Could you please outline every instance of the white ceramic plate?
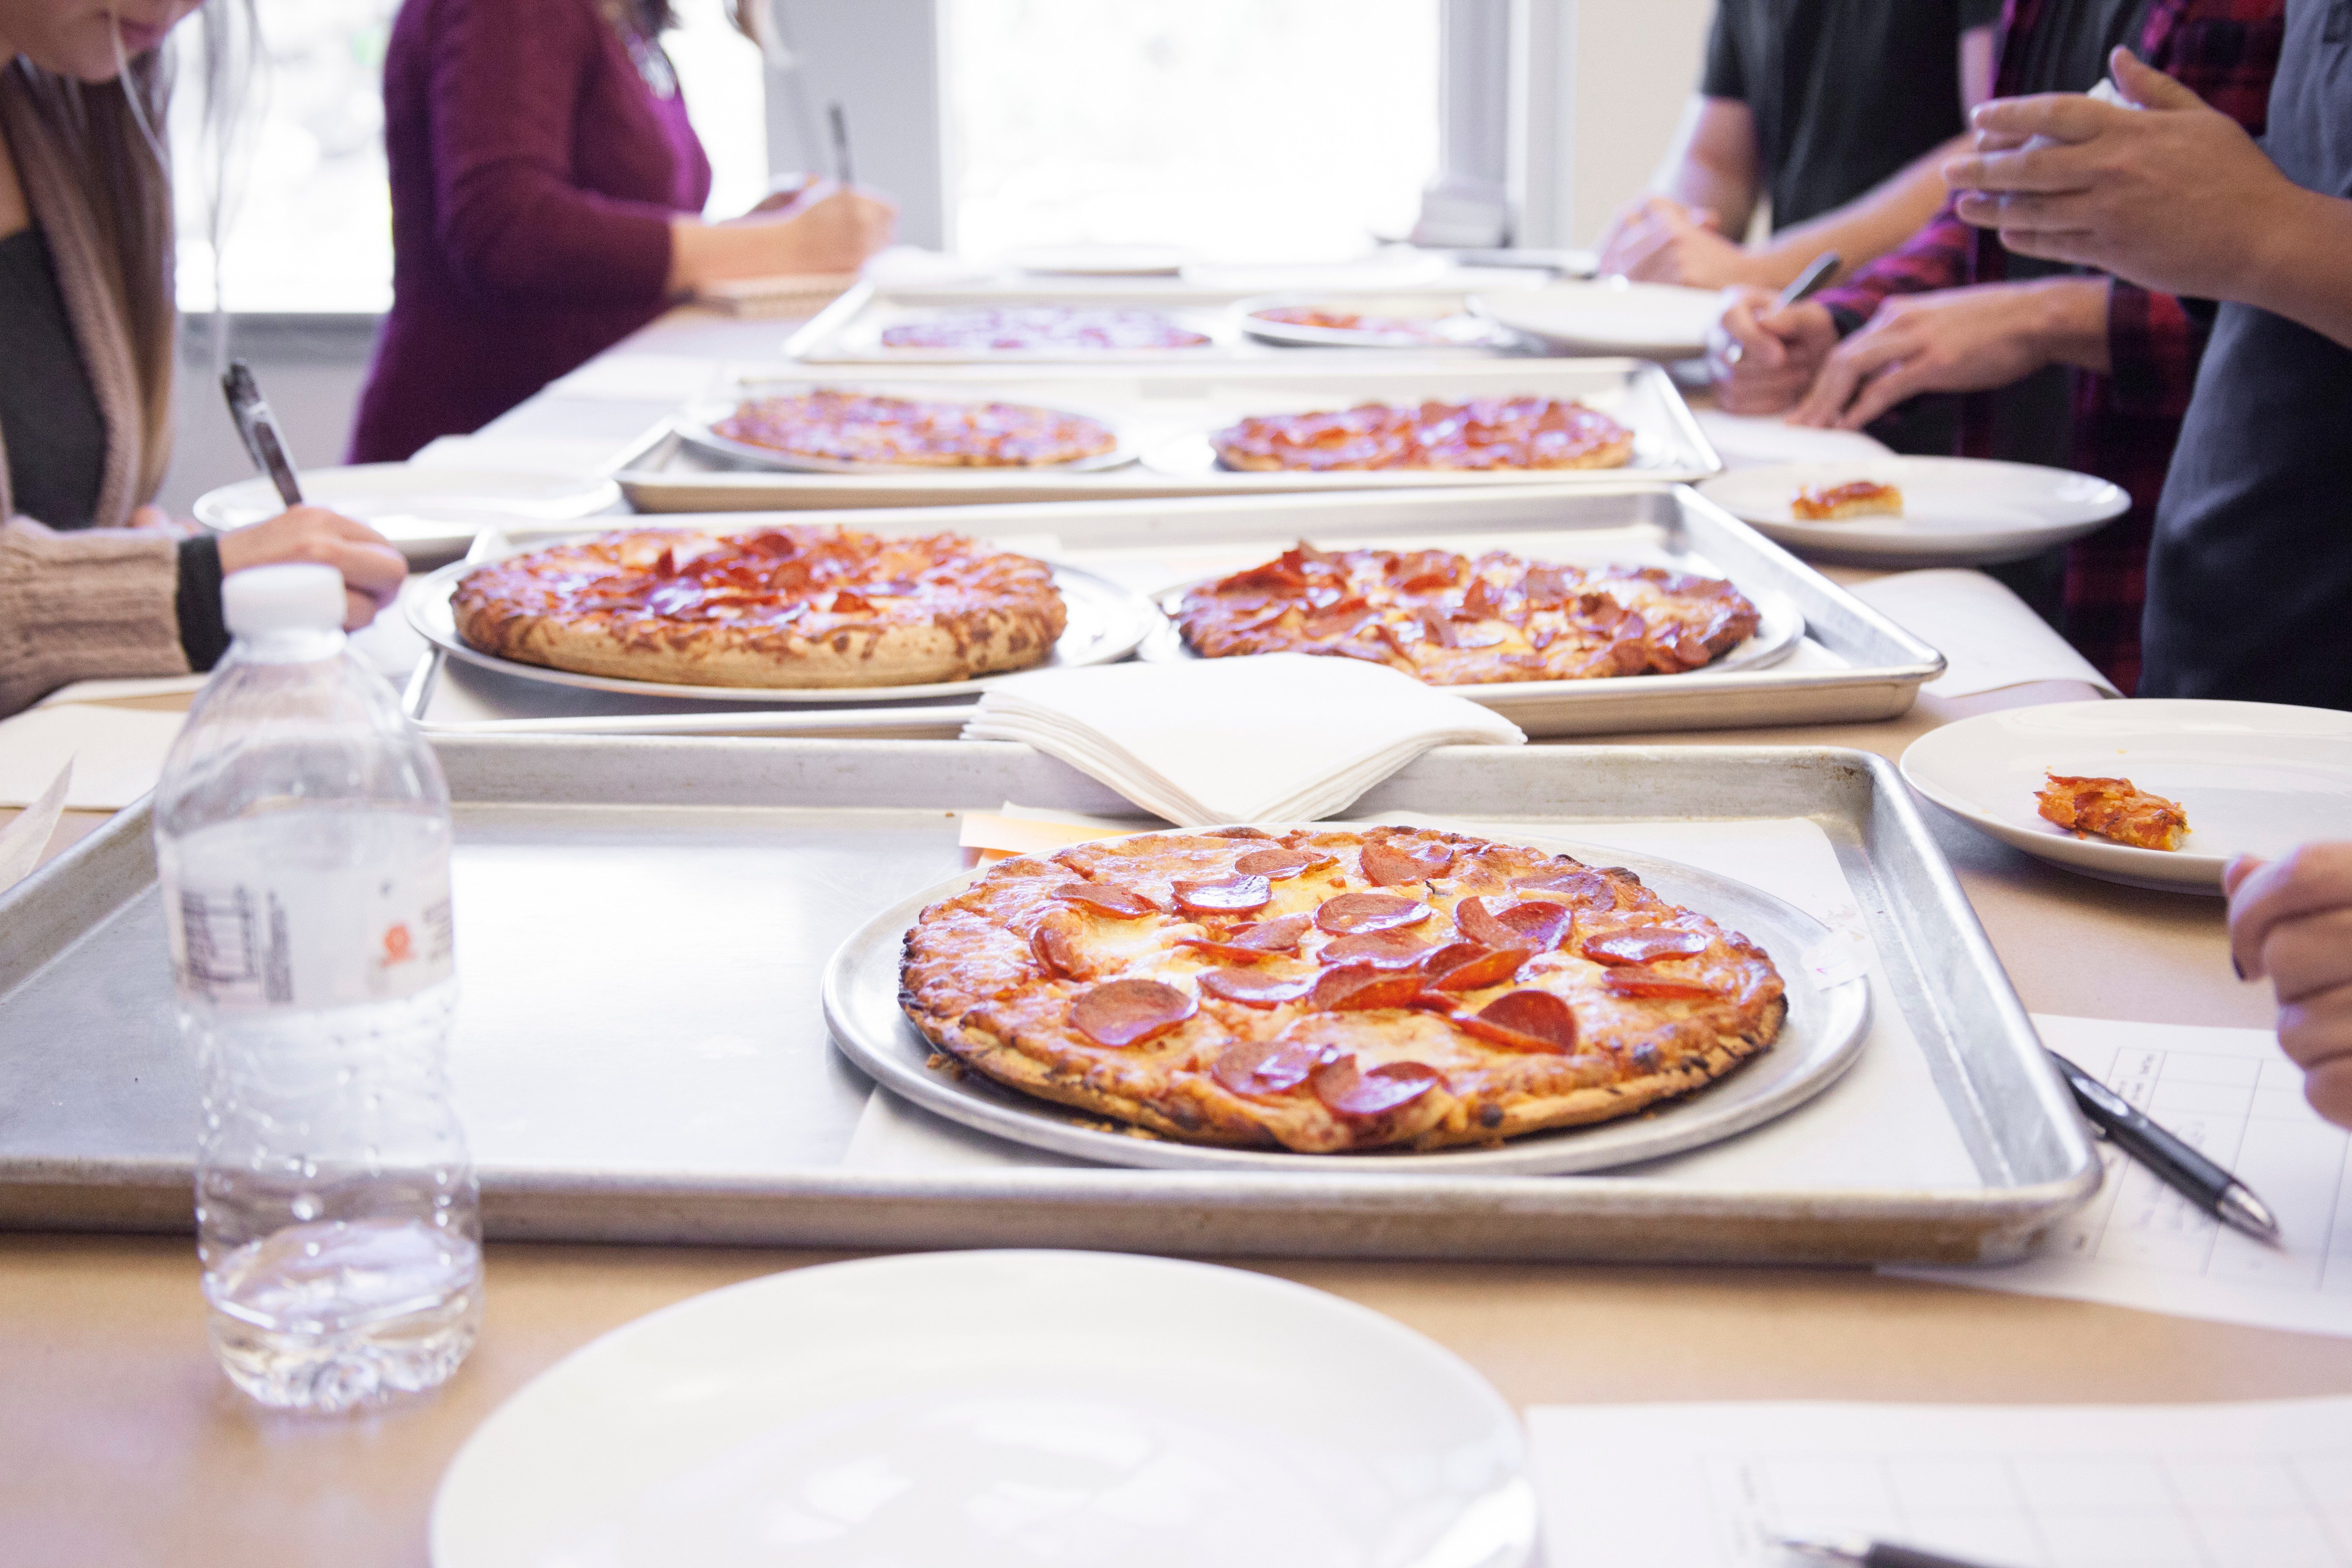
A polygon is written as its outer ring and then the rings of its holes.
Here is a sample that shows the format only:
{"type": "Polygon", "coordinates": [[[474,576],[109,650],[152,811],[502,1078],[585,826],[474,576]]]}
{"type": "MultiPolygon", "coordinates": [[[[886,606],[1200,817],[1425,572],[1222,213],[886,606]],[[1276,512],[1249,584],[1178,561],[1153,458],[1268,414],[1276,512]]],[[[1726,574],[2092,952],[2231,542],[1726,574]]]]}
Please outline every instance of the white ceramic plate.
{"type": "MultiPolygon", "coordinates": [[[[485,527],[558,526],[612,510],[622,498],[617,485],[608,478],[440,468],[398,462],[302,470],[298,476],[306,500],[369,524],[396,544],[462,548],[485,527]]],[[[267,478],[257,478],[211,490],[196,500],[193,515],[205,526],[221,531],[267,520],[285,510],[275,489],[267,478]]]]}
{"type": "MultiPolygon", "coordinates": [[[[713,701],[874,705],[914,699],[977,696],[1003,677],[985,676],[963,681],[854,688],[766,688],[636,681],[551,668],[486,654],[466,643],[456,628],[451,601],[458,584],[480,562],[458,562],[408,582],[401,598],[404,612],[416,631],[446,654],[475,665],[526,679],[583,689],[646,697],[713,701]]],[[[1085,571],[1058,563],[1053,570],[1067,612],[1066,628],[1045,668],[1113,663],[1130,655],[1160,621],[1155,609],[1139,595],[1085,571]]],[[[537,541],[523,549],[544,547],[537,541]]]]}
{"type": "MultiPolygon", "coordinates": [[[[769,468],[806,473],[893,476],[954,474],[977,478],[1025,479],[1034,475],[1097,472],[1134,462],[1137,452],[1112,426],[1117,444],[1108,452],[1069,462],[1017,466],[900,465],[855,462],[802,456],[735,440],[718,433],[715,425],[734,413],[739,405],[726,402],[690,408],[673,423],[678,437],[688,445],[719,456],[769,468]]],[[[1053,410],[1080,417],[1097,417],[1065,410],[1053,410]]],[[[926,395],[908,393],[898,395],[919,396],[926,395]]]]}
{"type": "Polygon", "coordinates": [[[1624,1120],[1523,1136],[1500,1146],[1328,1156],[1197,1145],[1106,1131],[1101,1117],[1017,1093],[969,1070],[950,1076],[927,1066],[936,1050],[900,1010],[898,990],[905,935],[924,908],[962,889],[982,873],[974,871],[931,888],[879,914],[849,937],[828,964],[822,994],[828,1030],[844,1053],[889,1090],[955,1121],[1018,1143],[1116,1166],[1263,1173],[1542,1175],[1607,1169],[1714,1143],[1768,1121],[1813,1097],[1842,1075],[1860,1053],[1871,1006],[1868,984],[1859,973],[1826,984],[1807,962],[1831,936],[1828,928],[1786,901],[1745,883],[1677,862],[1516,834],[1508,840],[1633,870],[1663,898],[1699,911],[1764,946],[1787,982],[1788,1017],[1774,1046],[1714,1084],[1624,1120]]]}
{"type": "MultiPolygon", "coordinates": [[[[1743,591],[1759,612],[1759,626],[1752,637],[1691,675],[1710,675],[1766,668],[1786,658],[1801,643],[1806,627],[1802,613],[1785,596],[1767,591],[1743,591]]],[[[1159,592],[1152,600],[1160,618],[1139,648],[1139,657],[1150,662],[1171,662],[1200,658],[1184,639],[1176,619],[1185,597],[1192,589],[1215,579],[1205,578],[1159,592]]],[[[1594,687],[1590,680],[1548,680],[1446,687],[1448,692],[1505,710],[1594,687]]],[[[1679,676],[1652,674],[1612,679],[1649,681],[1679,679],[1679,676]]]]}
{"type": "Polygon", "coordinates": [[[512,1396],[466,1442],[441,1481],[430,1520],[435,1568],[1521,1568],[1534,1552],[1536,1508],[1515,1413],[1475,1372],[1445,1349],[1372,1310],[1306,1287],[1242,1270],[1155,1258],[1055,1251],[972,1251],[891,1257],[803,1268],[698,1296],[618,1329],[572,1354],[512,1396]]]}
{"type": "Polygon", "coordinates": [[[1470,309],[1510,330],[1541,341],[1556,351],[1591,354],[1608,354],[1671,361],[1693,358],[1704,352],[1707,331],[1722,310],[1720,297],[1715,291],[1666,285],[1628,282],[1621,279],[1589,282],[1565,282],[1543,288],[1498,290],[1473,295],[1470,309]]]}
{"type": "Polygon", "coordinates": [[[1018,271],[1048,276],[1087,277],[1173,277],[1181,274],[1190,254],[1177,247],[1154,245],[1081,244],[1065,246],[1034,247],[1009,253],[1002,259],[1018,271]]]}
{"type": "Polygon", "coordinates": [[[2188,700],[2142,700],[2057,704],[1983,714],[1937,729],[1911,744],[1901,761],[1904,775],[1923,795],[2017,848],[2076,871],[2136,887],[2219,895],[2225,862],[2242,852],[2271,858],[2305,840],[2352,837],[2352,713],[2282,705],[2188,700]],[[2074,836],[2038,816],[2036,795],[2046,773],[2127,777],[2139,788],[2179,802],[2190,827],[2180,850],[2160,852],[2074,836]]]}
{"type": "Polygon", "coordinates": [[[1737,469],[1707,479],[1697,487],[1700,493],[1777,542],[1810,558],[1890,567],[1978,565],[2021,560],[2089,533],[2128,510],[2130,498],[2118,487],[2096,477],[2032,465],[1955,458],[1890,457],[1862,461],[1802,463],[1737,469]],[[1801,489],[1858,481],[1896,484],[1904,494],[1902,516],[1865,516],[1843,521],[1810,521],[1794,519],[1790,504],[1801,489]]]}

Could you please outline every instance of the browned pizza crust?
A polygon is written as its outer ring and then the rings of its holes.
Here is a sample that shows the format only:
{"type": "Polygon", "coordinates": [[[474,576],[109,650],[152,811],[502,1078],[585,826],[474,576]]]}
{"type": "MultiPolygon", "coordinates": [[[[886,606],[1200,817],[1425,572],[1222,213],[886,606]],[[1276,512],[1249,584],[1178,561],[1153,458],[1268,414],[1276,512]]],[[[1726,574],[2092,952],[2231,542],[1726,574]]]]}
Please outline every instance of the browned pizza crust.
{"type": "Polygon", "coordinates": [[[1067,619],[1047,564],[953,534],[889,539],[846,529],[789,525],[722,534],[679,528],[624,531],[493,562],[465,575],[451,601],[457,630],[471,647],[524,663],[620,679],[710,686],[767,688],[875,687],[950,681],[1036,665],[1050,658],[1067,619]]]}
{"type": "Polygon", "coordinates": [[[1180,1141],[1314,1153],[1487,1143],[1543,1129],[1610,1120],[1714,1080],[1772,1043],[1785,1015],[1782,983],[1767,954],[1745,938],[1659,899],[1628,871],[1584,867],[1566,857],[1430,830],[1375,828],[1361,833],[1297,830],[1265,838],[1172,833],[1089,844],[1001,863],[967,890],[926,910],[906,938],[900,1003],[914,1024],[947,1054],[1002,1084],[1180,1141]],[[1236,863],[1285,849],[1313,862],[1294,875],[1269,879],[1264,909],[1209,913],[1196,900],[1255,896],[1236,863]],[[1088,1031],[1134,1026],[1138,994],[1188,1016],[1122,1046],[1088,1031]],[[1295,950],[1248,960],[1241,945],[1290,914],[1310,915],[1295,950]],[[1428,913],[1389,934],[1322,929],[1397,913],[1383,899],[1416,903],[1428,913]],[[1465,944],[1486,953],[1486,983],[1445,987],[1465,944]],[[1304,992],[1263,1008],[1216,994],[1237,984],[1304,992]],[[1389,945],[1373,972],[1380,1005],[1349,1005],[1370,952],[1389,945]],[[1234,1068],[1271,1052],[1270,1068],[1302,1071],[1304,1080],[1281,1084],[1234,1068]],[[1464,931],[1520,933],[1518,963],[1464,931]],[[1539,1036],[1492,1026],[1564,1015],[1573,1019],[1539,1036]],[[1123,891],[1155,907],[1134,915],[1098,907],[1123,891]],[[1658,946],[1679,949],[1635,963],[1623,955],[1658,946]],[[1377,901],[1325,908],[1331,899],[1367,894],[1377,901]]]}

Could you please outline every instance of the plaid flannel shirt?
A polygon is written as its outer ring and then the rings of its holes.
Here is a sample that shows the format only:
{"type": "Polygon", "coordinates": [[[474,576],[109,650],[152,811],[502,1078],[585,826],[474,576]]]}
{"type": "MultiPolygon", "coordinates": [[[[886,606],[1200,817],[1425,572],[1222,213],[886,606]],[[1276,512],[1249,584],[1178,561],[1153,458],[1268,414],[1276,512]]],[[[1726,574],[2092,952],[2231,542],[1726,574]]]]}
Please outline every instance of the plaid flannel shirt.
{"type": "MultiPolygon", "coordinates": [[[[2073,373],[2074,466],[2116,483],[2132,498],[2131,511],[2069,549],[2064,584],[2064,628],[2069,639],[2127,695],[2138,680],[2140,617],[2154,514],[2211,320],[2190,313],[2179,298],[2114,281],[2107,321],[2112,374],[2073,373]]],[[[2260,137],[2283,39],[2284,0],[2152,0],[2137,52],[2260,137]]],[[[1965,224],[1949,204],[1909,241],[1817,298],[1844,322],[1864,321],[1890,296],[2005,280],[2007,256],[1994,232],[1965,224]]],[[[2023,52],[2007,46],[2033,28],[2055,0],[2007,0],[1995,96],[2012,96],[2021,89],[2011,72],[2023,52]]],[[[1963,401],[1959,450],[1969,456],[1991,456],[1991,400],[1978,395],[1963,401]]]]}

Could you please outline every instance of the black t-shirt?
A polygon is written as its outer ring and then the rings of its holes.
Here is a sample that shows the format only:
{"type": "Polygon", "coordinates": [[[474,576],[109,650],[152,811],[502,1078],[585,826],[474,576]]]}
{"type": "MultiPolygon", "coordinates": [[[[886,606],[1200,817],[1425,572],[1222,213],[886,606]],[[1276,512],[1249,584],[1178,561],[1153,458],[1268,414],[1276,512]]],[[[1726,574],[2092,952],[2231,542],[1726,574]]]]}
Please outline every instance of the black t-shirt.
{"type": "MultiPolygon", "coordinates": [[[[2139,696],[2245,700],[2352,710],[2352,349],[2277,315],[2232,302],[2220,309],[2158,508],[2149,567],[2143,637],[2147,658],[2139,696]]],[[[2265,150],[2289,180],[2331,197],[2352,198],[2352,0],[2288,0],[2285,41],[2269,103],[2265,150]]]]}
{"type": "Polygon", "coordinates": [[[1848,203],[1962,130],[1958,63],[1960,33],[1998,21],[2000,0],[1718,0],[1699,90],[1706,96],[1745,101],[1756,115],[1763,174],[1776,229],[1801,223],[1848,203]]]}

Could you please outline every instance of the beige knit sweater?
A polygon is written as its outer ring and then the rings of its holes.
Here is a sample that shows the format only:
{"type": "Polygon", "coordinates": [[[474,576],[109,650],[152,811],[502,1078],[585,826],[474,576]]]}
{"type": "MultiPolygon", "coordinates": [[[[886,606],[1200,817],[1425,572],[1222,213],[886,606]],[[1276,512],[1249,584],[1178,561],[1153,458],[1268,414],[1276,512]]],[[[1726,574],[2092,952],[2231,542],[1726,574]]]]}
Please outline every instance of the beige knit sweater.
{"type": "Polygon", "coordinates": [[[16,711],[58,686],[84,679],[184,674],[190,669],[178,638],[176,542],[162,533],[122,526],[159,488],[168,454],[144,449],[135,367],[121,305],[111,284],[119,267],[105,254],[90,208],[41,132],[40,122],[14,68],[0,68],[0,122],[35,222],[45,231],[77,342],[107,430],[107,451],[94,530],[58,532],[16,512],[8,489],[5,447],[0,451],[0,715],[16,711]]]}

